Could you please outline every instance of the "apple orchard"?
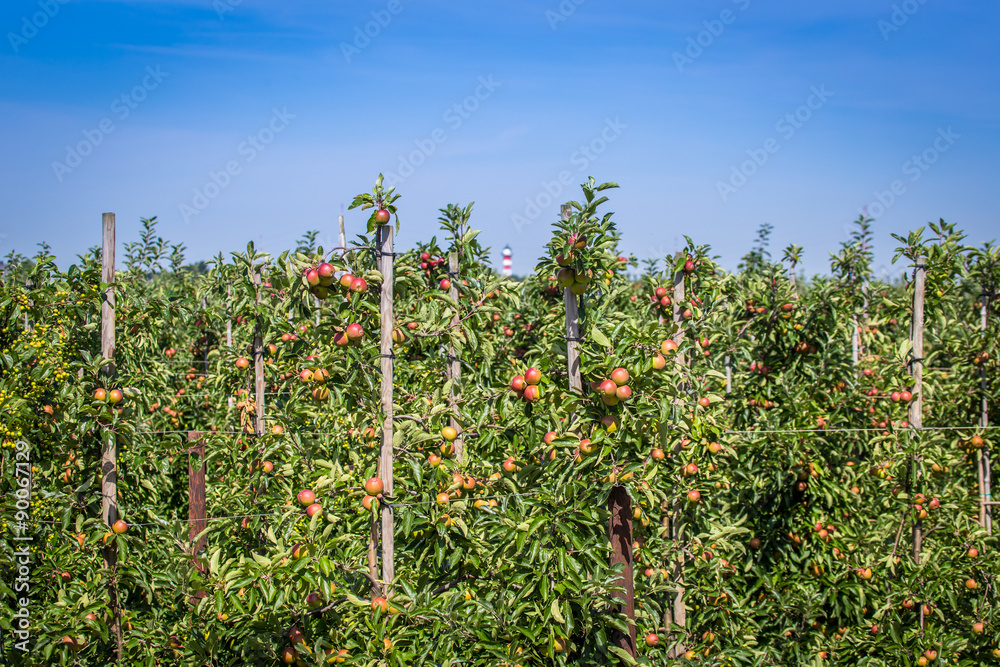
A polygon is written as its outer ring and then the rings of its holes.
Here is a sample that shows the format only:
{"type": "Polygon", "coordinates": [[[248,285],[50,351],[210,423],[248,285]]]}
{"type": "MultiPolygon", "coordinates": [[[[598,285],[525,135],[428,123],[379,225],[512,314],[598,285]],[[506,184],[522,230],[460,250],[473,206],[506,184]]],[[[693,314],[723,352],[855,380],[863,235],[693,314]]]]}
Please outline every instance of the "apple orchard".
{"type": "Polygon", "coordinates": [[[114,272],[114,216],[105,213],[103,245],[63,269],[45,249],[32,259],[11,254],[0,288],[1,599],[2,654],[14,665],[594,665],[1000,665],[999,562],[991,517],[990,452],[996,441],[999,251],[994,245],[966,246],[961,232],[943,220],[896,239],[899,282],[878,281],[871,270],[871,220],[860,218],[823,277],[795,278],[801,247],[770,257],[766,227],[736,273],[720,269],[708,248],[689,239],[677,256],[641,263],[623,256],[606,196],[617,186],[588,181],[564,211],[533,274],[517,281],[494,274],[471,226],[472,204],[441,209],[441,236],[402,251],[392,245],[400,200],[380,179],[351,206],[371,212],[366,233],[334,250],[315,247],[316,231],[277,257],[249,247],[199,266],[185,265],[184,248],[157,236],[154,219],[144,221],[140,241],[125,244],[114,272]],[[30,537],[30,593],[15,591],[19,550],[30,537]],[[18,474],[31,466],[30,502],[18,504],[18,474]],[[29,614],[27,644],[15,646],[22,598],[29,614]]]}

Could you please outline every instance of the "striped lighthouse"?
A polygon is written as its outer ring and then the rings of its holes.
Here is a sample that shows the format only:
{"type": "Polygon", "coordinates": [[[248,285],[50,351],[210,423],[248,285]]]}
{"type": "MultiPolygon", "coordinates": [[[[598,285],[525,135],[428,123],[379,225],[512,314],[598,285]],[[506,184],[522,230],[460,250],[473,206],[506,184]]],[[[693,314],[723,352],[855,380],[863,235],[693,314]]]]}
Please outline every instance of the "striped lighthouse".
{"type": "Polygon", "coordinates": [[[502,252],[503,257],[502,268],[502,275],[509,278],[512,274],[512,252],[509,246],[505,246],[502,252]]]}

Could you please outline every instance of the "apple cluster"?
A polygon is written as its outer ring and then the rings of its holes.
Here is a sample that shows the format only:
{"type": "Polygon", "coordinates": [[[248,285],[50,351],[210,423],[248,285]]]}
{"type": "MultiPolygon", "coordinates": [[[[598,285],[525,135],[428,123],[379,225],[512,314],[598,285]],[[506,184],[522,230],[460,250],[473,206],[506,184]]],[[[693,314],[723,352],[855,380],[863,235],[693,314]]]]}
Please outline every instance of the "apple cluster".
{"type": "Polygon", "coordinates": [[[355,276],[348,272],[342,273],[338,279],[336,275],[336,269],[332,264],[325,262],[313,267],[307,268],[304,272],[304,278],[312,294],[322,301],[330,296],[330,288],[336,283],[345,291],[355,293],[364,293],[367,289],[367,283],[363,278],[355,276]]]}
{"type": "Polygon", "coordinates": [[[539,385],[542,375],[540,370],[534,367],[530,367],[523,375],[518,375],[513,378],[510,383],[510,388],[519,399],[529,403],[537,401],[541,394],[539,385]]]}
{"type": "Polygon", "coordinates": [[[587,248],[587,237],[583,234],[570,233],[566,243],[568,250],[556,256],[556,263],[561,267],[556,276],[556,281],[561,287],[569,288],[572,293],[579,296],[586,292],[593,277],[593,270],[583,266],[582,257],[582,251],[587,248]],[[575,265],[572,269],[570,265],[575,265]]]}
{"type": "Polygon", "coordinates": [[[319,401],[325,401],[329,396],[329,389],[324,385],[329,377],[329,372],[323,368],[306,368],[299,372],[299,380],[307,384],[311,382],[317,385],[312,389],[311,394],[314,400],[319,401]]]}
{"type": "Polygon", "coordinates": [[[632,390],[627,384],[630,377],[628,371],[623,368],[617,368],[611,372],[609,378],[602,381],[592,381],[591,388],[600,394],[603,401],[607,406],[614,406],[621,402],[631,399],[632,395],[632,390]]]}
{"type": "Polygon", "coordinates": [[[377,510],[379,501],[382,497],[384,489],[384,484],[380,477],[374,476],[365,481],[364,487],[366,494],[362,501],[364,509],[371,511],[373,507],[377,510]]]}
{"type": "Polygon", "coordinates": [[[93,397],[94,401],[116,405],[121,402],[124,398],[123,392],[118,389],[111,389],[110,391],[105,388],[99,388],[94,391],[93,397]]]}
{"type": "Polygon", "coordinates": [[[311,518],[316,515],[322,513],[322,506],[316,502],[316,496],[315,492],[309,489],[303,489],[298,492],[296,499],[299,504],[306,508],[306,515],[311,518]]]}

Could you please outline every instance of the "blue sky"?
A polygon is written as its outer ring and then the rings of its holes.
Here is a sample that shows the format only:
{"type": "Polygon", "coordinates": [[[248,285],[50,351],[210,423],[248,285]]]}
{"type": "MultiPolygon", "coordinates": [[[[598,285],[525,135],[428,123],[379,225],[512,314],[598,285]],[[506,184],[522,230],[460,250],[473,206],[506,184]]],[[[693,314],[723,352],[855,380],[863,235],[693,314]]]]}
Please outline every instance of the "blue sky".
{"type": "MultiPolygon", "coordinates": [[[[513,248],[516,272],[530,271],[548,239],[561,200],[575,197],[587,175],[620,183],[609,204],[623,234],[623,250],[642,259],[670,254],[682,234],[709,245],[733,269],[763,222],[774,224],[773,253],[794,242],[805,247],[805,271],[822,273],[863,206],[876,215],[877,264],[888,265],[894,245],[891,236],[941,218],[958,223],[975,243],[997,238],[1000,181],[1000,5],[967,0],[843,1],[835,4],[734,0],[613,3],[607,0],[441,2],[433,0],[277,3],[258,0],[7,0],[0,9],[0,252],[32,253],[40,240],[48,242],[64,264],[99,240],[101,212],[116,212],[120,242],[137,239],[140,217],[159,216],[163,236],[186,244],[192,261],[243,248],[249,239],[272,252],[288,249],[304,231],[317,228],[332,247],[341,206],[370,187],[379,171],[398,175],[403,247],[435,234],[439,207],[475,200],[473,223],[496,256],[507,243],[513,248]]],[[[363,230],[363,215],[346,213],[349,235],[363,230]]]]}

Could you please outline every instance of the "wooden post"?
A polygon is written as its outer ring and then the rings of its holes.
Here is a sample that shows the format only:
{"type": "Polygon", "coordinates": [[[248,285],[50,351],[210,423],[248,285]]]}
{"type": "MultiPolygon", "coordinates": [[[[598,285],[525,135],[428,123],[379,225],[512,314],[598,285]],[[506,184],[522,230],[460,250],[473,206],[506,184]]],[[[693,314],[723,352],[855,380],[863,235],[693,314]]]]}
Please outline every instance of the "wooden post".
{"type": "Polygon", "coordinates": [[[732,390],[732,370],[731,365],[730,356],[727,355],[725,359],[726,383],[726,393],[730,394],[732,390]]]}
{"type": "Polygon", "coordinates": [[[232,348],[232,319],[231,312],[232,304],[231,299],[232,287],[230,286],[227,290],[227,312],[229,315],[227,319],[226,330],[226,346],[232,348]]]}
{"type": "MultiPolygon", "coordinates": [[[[914,299],[910,333],[912,345],[911,373],[914,379],[913,398],[909,408],[909,417],[910,425],[918,439],[916,445],[920,446],[921,438],[919,431],[922,427],[923,402],[922,389],[922,377],[924,350],[923,339],[925,285],[926,275],[926,266],[924,258],[918,258],[914,272],[914,299]]],[[[922,540],[922,522],[919,518],[914,522],[913,535],[913,559],[918,566],[921,562],[922,540]]],[[[916,486],[919,479],[919,456],[915,451],[913,455],[914,467],[914,485],[916,486]]],[[[922,603],[919,612],[919,624],[922,629],[925,621],[922,603]]]]}
{"type": "MultiPolygon", "coordinates": [[[[104,213],[102,217],[102,264],[101,281],[108,284],[101,307],[101,326],[100,330],[101,352],[103,358],[113,360],[102,370],[108,381],[116,377],[115,354],[115,295],[114,291],[115,275],[115,252],[116,246],[115,213],[104,213]]],[[[117,483],[117,442],[115,434],[109,431],[102,431],[101,484],[101,518],[109,529],[119,518],[117,483]]],[[[121,661],[125,649],[121,629],[121,611],[118,600],[117,579],[117,545],[113,540],[102,548],[103,566],[108,572],[109,605],[112,613],[111,633],[117,644],[116,661],[121,661]]]]}
{"type": "MultiPolygon", "coordinates": [[[[378,469],[384,488],[384,494],[390,499],[393,495],[393,467],[394,459],[393,442],[394,426],[393,389],[394,363],[392,334],[394,326],[393,297],[394,293],[394,242],[392,225],[380,225],[378,229],[378,268],[383,278],[380,297],[381,401],[384,420],[382,430],[381,448],[378,469]]],[[[391,587],[394,580],[394,509],[390,503],[381,507],[382,531],[382,581],[384,586],[391,587]]]]}
{"type": "MultiPolygon", "coordinates": [[[[264,432],[264,412],[265,390],[263,348],[260,318],[259,312],[256,316],[252,353],[254,362],[255,394],[256,415],[255,424],[255,433],[259,438],[264,432]]],[[[261,284],[261,269],[258,265],[253,271],[253,282],[255,290],[256,303],[258,310],[261,302],[260,288],[261,284]]]]}
{"type": "MultiPolygon", "coordinates": [[[[674,286],[672,298],[673,304],[673,320],[677,328],[674,339],[678,346],[682,345],[685,335],[685,331],[683,327],[683,305],[685,298],[685,289],[684,274],[681,269],[675,269],[674,278],[674,286]]],[[[686,626],[686,606],[684,600],[683,553],[680,551],[679,561],[675,564],[673,575],[676,591],[673,603],[673,623],[682,627],[686,626]]],[[[679,518],[681,510],[680,501],[675,499],[673,505],[673,516],[669,538],[673,541],[679,540],[680,534],[679,518]]],[[[671,657],[678,658],[684,654],[685,648],[682,643],[678,643],[673,650],[671,657]]],[[[678,355],[678,365],[687,366],[687,354],[678,355]]],[[[675,259],[675,266],[686,256],[679,252],[675,259]]]]}
{"type": "Polygon", "coordinates": [[[200,433],[195,431],[188,431],[189,447],[188,451],[189,461],[188,469],[189,485],[189,538],[191,553],[195,560],[195,566],[200,571],[205,572],[204,564],[197,555],[207,547],[207,537],[203,536],[196,541],[197,536],[207,527],[206,508],[206,479],[205,444],[200,433]],[[197,468],[193,465],[192,456],[197,463],[197,468]]]}
{"type": "Polygon", "coordinates": [[[851,319],[852,326],[852,361],[854,366],[857,366],[859,362],[859,356],[860,345],[857,319],[853,318],[851,319]]]}
{"type": "Polygon", "coordinates": [[[611,640],[613,644],[626,651],[633,657],[637,656],[636,640],[633,559],[633,512],[630,498],[624,486],[615,486],[611,491],[608,498],[609,514],[609,538],[612,548],[611,566],[622,565],[621,585],[624,591],[615,595],[621,600],[620,610],[629,619],[628,634],[617,631],[613,632],[611,640]]]}
{"type": "MultiPolygon", "coordinates": [[[[981,451],[979,466],[980,510],[980,523],[986,530],[988,535],[992,535],[991,486],[990,452],[988,446],[981,451]]],[[[987,395],[988,389],[986,364],[980,365],[981,406],[980,425],[983,430],[989,426],[988,401],[987,395]]],[[[989,300],[991,296],[984,290],[981,296],[981,328],[985,340],[988,329],[989,300]]]]}
{"type": "MultiPolygon", "coordinates": [[[[449,399],[451,415],[449,425],[461,434],[454,441],[456,459],[460,466],[465,464],[466,460],[460,422],[456,417],[457,401],[460,395],[461,369],[461,362],[455,353],[454,347],[450,346],[448,350],[447,367],[447,377],[451,382],[449,399]]],[[[449,297],[458,303],[459,295],[457,284],[459,279],[459,254],[457,250],[452,250],[449,255],[449,277],[451,286],[449,292],[449,297]]],[[[457,308],[451,320],[451,336],[458,336],[460,319],[457,308]]]]}
{"type": "Polygon", "coordinates": [[[343,215],[338,216],[339,228],[339,237],[342,251],[346,252],[346,233],[344,217],[343,215]]]}
{"type": "MultiPolygon", "coordinates": [[[[580,328],[577,297],[568,287],[564,289],[564,297],[566,316],[567,365],[570,391],[581,395],[583,388],[580,366],[579,350],[580,328]]],[[[563,204],[561,208],[561,219],[566,222],[571,216],[571,206],[563,204]]]]}

